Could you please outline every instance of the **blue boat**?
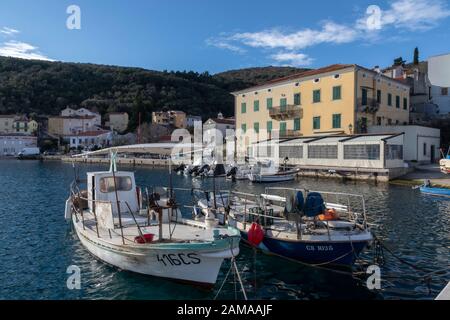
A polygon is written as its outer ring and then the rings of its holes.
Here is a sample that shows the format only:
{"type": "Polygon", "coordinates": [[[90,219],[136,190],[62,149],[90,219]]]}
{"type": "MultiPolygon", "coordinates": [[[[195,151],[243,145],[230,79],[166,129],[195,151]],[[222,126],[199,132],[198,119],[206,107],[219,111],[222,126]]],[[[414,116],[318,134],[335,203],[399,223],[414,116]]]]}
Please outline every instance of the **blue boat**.
{"type": "MultiPolygon", "coordinates": [[[[265,193],[256,195],[233,191],[227,196],[228,205],[224,206],[224,215],[219,217],[222,223],[226,220],[229,225],[241,231],[241,239],[265,252],[310,265],[351,267],[359,255],[374,239],[366,221],[365,201],[362,195],[314,191],[286,188],[266,188],[265,193]],[[334,201],[325,202],[321,196],[334,201]]],[[[207,208],[206,203],[200,203],[201,208],[207,208]]]]}
{"type": "Polygon", "coordinates": [[[450,189],[448,188],[442,188],[428,187],[422,186],[421,188],[420,186],[420,191],[424,193],[433,195],[446,196],[450,197],[450,189]]]}

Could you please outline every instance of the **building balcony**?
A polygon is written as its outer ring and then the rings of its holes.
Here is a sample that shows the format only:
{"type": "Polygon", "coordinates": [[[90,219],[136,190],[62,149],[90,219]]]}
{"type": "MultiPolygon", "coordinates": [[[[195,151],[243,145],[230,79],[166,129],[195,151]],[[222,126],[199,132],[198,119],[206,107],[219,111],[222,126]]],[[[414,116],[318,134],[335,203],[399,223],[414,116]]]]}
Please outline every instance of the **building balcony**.
{"type": "Polygon", "coordinates": [[[282,107],[280,106],[271,108],[269,112],[270,117],[275,120],[283,120],[295,118],[302,118],[303,114],[303,111],[299,105],[289,105],[282,107]]]}
{"type": "Polygon", "coordinates": [[[357,112],[368,113],[377,113],[380,107],[380,103],[375,99],[371,98],[364,99],[366,100],[364,102],[362,98],[358,98],[357,103],[357,112]]]}
{"type": "Polygon", "coordinates": [[[282,138],[294,138],[303,136],[303,134],[298,130],[286,130],[284,131],[280,131],[279,133],[279,137],[282,138]]]}

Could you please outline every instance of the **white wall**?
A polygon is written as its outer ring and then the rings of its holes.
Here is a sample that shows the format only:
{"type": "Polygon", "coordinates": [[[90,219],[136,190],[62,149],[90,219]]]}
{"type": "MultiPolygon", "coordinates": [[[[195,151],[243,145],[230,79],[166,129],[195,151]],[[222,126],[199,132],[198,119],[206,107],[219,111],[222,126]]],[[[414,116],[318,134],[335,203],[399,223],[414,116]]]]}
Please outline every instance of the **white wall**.
{"type": "Polygon", "coordinates": [[[419,126],[372,126],[368,128],[369,133],[405,133],[404,138],[404,161],[415,161],[423,163],[431,162],[431,146],[434,146],[434,156],[436,160],[439,159],[440,135],[440,130],[438,129],[419,126]],[[424,154],[424,144],[426,144],[426,154],[424,154]]]}
{"type": "Polygon", "coordinates": [[[448,94],[446,95],[442,95],[441,87],[436,86],[432,86],[431,88],[432,102],[439,106],[439,114],[449,114],[450,112],[450,87],[448,90],[448,94]]]}
{"type": "Polygon", "coordinates": [[[0,136],[0,156],[15,155],[19,153],[23,148],[28,147],[37,147],[37,138],[30,136],[18,136],[6,135],[4,136],[0,136]]]}

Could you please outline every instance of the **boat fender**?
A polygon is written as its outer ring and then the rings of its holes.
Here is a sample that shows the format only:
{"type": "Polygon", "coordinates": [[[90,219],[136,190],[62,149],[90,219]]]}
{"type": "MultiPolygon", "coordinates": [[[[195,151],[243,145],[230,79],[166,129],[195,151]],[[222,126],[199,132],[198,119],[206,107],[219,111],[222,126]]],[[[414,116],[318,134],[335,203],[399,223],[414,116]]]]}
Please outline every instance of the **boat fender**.
{"type": "Polygon", "coordinates": [[[253,222],[248,232],[248,242],[254,246],[257,247],[263,240],[264,236],[264,232],[260,224],[253,222]]]}

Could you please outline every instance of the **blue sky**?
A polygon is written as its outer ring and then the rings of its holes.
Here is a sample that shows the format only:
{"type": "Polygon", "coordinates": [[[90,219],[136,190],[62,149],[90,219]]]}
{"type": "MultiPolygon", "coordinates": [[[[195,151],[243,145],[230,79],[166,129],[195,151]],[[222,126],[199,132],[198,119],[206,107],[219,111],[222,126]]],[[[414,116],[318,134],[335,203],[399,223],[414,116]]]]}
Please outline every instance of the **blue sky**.
{"type": "Polygon", "coordinates": [[[313,1],[191,0],[146,0],[37,0],[2,0],[0,4],[0,55],[74,62],[83,62],[140,67],[157,70],[187,70],[216,72],[247,67],[274,65],[289,65],[313,68],[336,63],[356,63],[368,67],[389,65],[395,57],[401,56],[411,61],[414,47],[419,46],[422,58],[450,52],[450,5],[448,0],[357,0],[335,1],[317,0],[313,1]],[[67,15],[66,10],[69,5],[77,5],[81,10],[81,30],[69,30],[66,26],[67,15]],[[376,8],[366,12],[370,5],[376,5],[381,11],[376,8]]]}

